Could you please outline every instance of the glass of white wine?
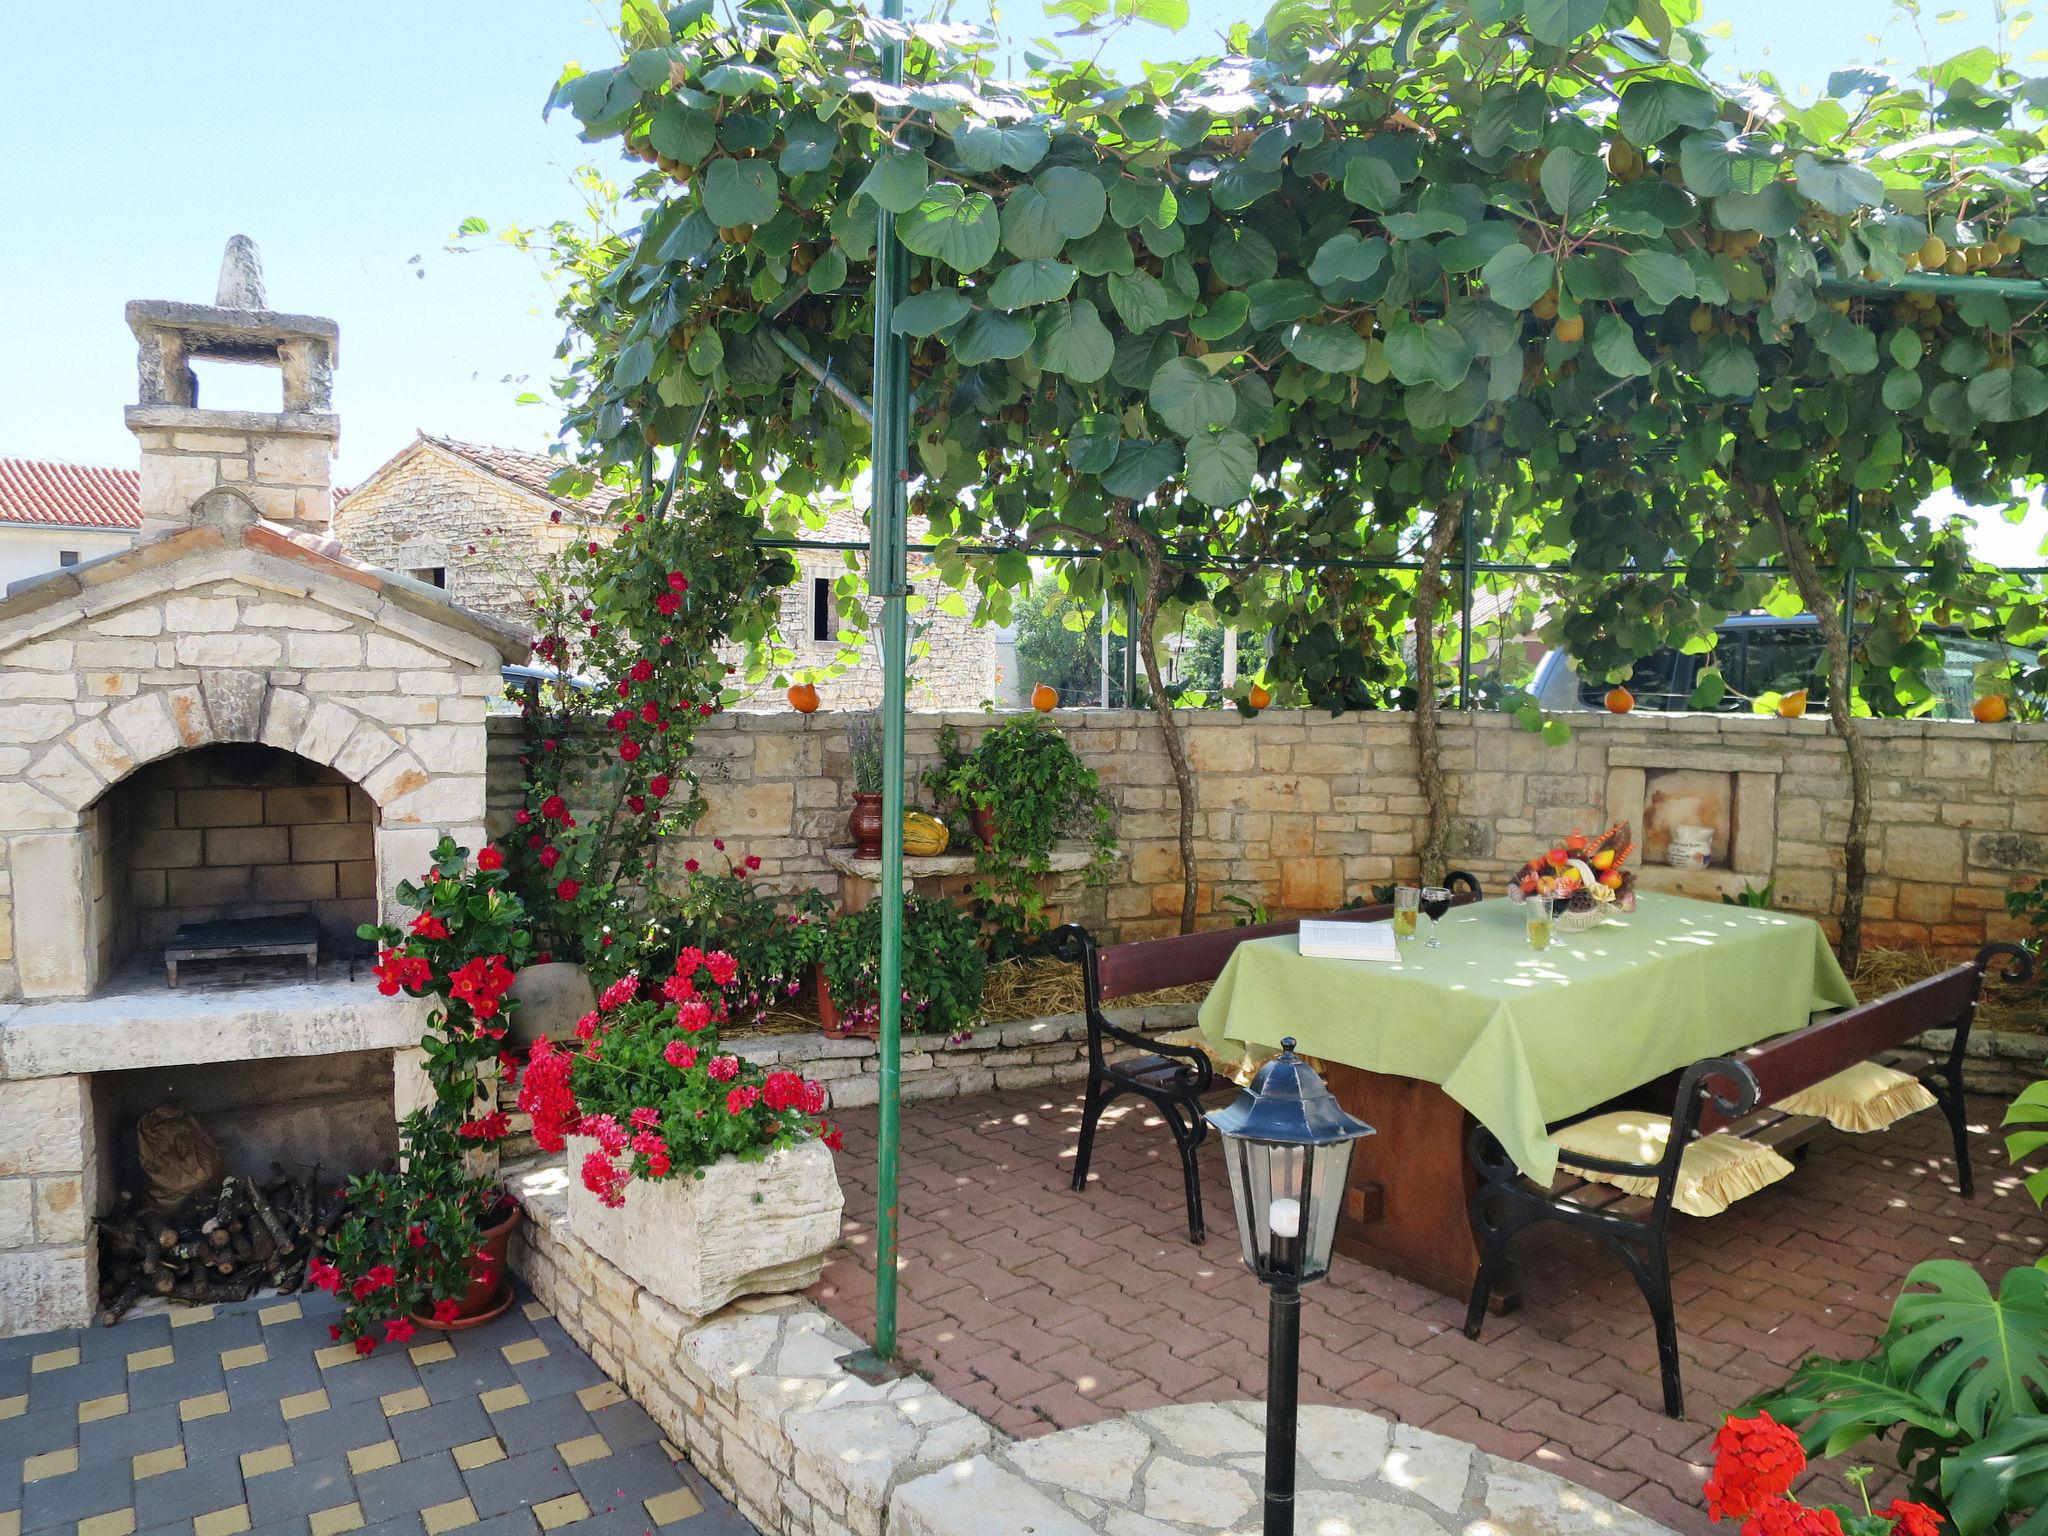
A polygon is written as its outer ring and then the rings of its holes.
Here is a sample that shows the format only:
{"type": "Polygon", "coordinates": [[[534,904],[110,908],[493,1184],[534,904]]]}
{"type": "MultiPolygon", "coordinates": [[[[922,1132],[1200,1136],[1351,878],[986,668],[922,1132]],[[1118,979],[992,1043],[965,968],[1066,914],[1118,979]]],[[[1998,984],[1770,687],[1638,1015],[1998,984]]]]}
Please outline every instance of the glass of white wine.
{"type": "Polygon", "coordinates": [[[1553,935],[1553,916],[1549,899],[1541,896],[1525,899],[1526,927],[1527,941],[1531,949],[1539,952],[1548,948],[1553,935]]]}

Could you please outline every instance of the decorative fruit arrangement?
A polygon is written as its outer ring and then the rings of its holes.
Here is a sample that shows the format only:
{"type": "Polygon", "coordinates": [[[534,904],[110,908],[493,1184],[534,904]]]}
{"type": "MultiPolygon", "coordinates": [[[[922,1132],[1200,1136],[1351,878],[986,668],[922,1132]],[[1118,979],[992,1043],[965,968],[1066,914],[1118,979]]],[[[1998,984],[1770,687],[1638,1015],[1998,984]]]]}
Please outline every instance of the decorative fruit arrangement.
{"type": "Polygon", "coordinates": [[[791,707],[799,713],[808,714],[815,712],[819,708],[820,700],[816,687],[809,683],[800,683],[788,688],[786,696],[791,707]]]}
{"type": "Polygon", "coordinates": [[[933,816],[918,811],[907,811],[903,818],[903,851],[909,857],[930,857],[943,854],[949,845],[949,832],[945,825],[933,816]]]}
{"type": "Polygon", "coordinates": [[[1042,713],[1050,712],[1057,707],[1059,699],[1058,691],[1047,684],[1039,683],[1032,689],[1031,700],[1032,709],[1042,713]]]}
{"type": "Polygon", "coordinates": [[[1523,865],[1510,881],[1510,899],[1516,901],[1544,898],[1567,903],[1557,922],[1567,928],[1590,928],[1611,912],[1634,910],[1634,872],[1622,867],[1634,850],[1631,825],[1623,819],[1592,840],[1576,828],[1561,843],[1523,865]]]}

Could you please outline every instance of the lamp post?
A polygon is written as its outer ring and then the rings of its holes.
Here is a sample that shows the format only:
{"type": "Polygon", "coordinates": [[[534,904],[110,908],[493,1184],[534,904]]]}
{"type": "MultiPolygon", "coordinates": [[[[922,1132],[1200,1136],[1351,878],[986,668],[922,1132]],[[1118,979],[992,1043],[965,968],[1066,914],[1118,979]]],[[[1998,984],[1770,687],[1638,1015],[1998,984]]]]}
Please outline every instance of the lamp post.
{"type": "Polygon", "coordinates": [[[1244,1263],[1270,1291],[1264,1536],[1293,1536],[1301,1284],[1326,1276],[1355,1143],[1374,1129],[1344,1111],[1313,1069],[1294,1053],[1295,1040],[1282,1039],[1282,1054],[1261,1068],[1246,1091],[1228,1106],[1205,1116],[1222,1140],[1244,1263]]]}

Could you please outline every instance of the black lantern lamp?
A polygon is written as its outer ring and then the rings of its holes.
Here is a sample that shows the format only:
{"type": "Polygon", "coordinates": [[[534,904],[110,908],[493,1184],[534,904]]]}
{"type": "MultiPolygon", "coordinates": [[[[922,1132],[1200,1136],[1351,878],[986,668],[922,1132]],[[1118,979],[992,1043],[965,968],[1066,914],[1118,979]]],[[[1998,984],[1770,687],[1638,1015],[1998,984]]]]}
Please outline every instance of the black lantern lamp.
{"type": "Polygon", "coordinates": [[[1258,1070],[1249,1088],[1228,1106],[1205,1116],[1222,1139],[1244,1263],[1270,1291],[1269,1357],[1264,1536],[1293,1536],[1293,1518],[1301,1283],[1326,1276],[1355,1144],[1374,1128],[1344,1111],[1313,1069],[1294,1053],[1295,1039],[1285,1038],[1280,1055],[1258,1070]]]}

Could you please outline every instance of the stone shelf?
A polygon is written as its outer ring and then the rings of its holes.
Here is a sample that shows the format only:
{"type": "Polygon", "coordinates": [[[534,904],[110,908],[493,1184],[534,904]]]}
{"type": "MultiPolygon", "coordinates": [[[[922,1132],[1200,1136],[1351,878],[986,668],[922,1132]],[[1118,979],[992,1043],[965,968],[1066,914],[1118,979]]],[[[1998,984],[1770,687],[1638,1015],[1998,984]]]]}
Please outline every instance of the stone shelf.
{"type": "MultiPolygon", "coordinates": [[[[975,853],[948,852],[937,856],[917,857],[906,856],[904,860],[904,890],[911,890],[916,880],[973,874],[976,870],[975,853]]],[[[881,859],[857,857],[850,846],[825,849],[824,857],[828,866],[843,876],[876,885],[881,879],[881,859]]],[[[1077,842],[1064,842],[1055,845],[1048,858],[1051,873],[1071,873],[1087,869],[1097,856],[1093,845],[1077,842]]]]}

